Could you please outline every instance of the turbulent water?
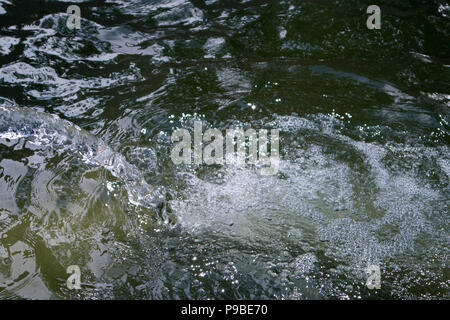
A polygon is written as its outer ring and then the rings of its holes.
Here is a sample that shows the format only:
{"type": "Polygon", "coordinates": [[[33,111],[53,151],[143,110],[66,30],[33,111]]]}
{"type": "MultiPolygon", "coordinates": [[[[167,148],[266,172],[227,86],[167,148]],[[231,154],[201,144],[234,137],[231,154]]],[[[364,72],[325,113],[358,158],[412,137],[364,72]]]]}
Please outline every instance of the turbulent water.
{"type": "Polygon", "coordinates": [[[445,0],[377,1],[381,9],[381,30],[368,30],[366,9],[374,1],[156,0],[91,0],[86,1],[0,0],[0,299],[365,299],[370,298],[449,299],[450,115],[450,6],[445,0]],[[171,133],[177,128],[192,129],[195,119],[223,131],[233,127],[280,129],[280,167],[277,175],[261,176],[254,165],[175,165],[171,159],[171,133]],[[77,264],[81,270],[81,290],[68,290],[66,268],[77,264]],[[368,265],[380,267],[382,288],[371,291],[366,285],[368,265]],[[70,3],[81,7],[81,28],[71,30],[66,25],[70,3]]]}

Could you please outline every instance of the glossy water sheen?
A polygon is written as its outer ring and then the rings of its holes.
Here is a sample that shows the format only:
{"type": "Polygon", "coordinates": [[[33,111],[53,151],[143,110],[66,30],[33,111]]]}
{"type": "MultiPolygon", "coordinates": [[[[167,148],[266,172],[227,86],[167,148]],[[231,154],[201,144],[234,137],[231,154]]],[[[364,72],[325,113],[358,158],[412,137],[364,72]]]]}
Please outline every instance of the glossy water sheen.
{"type": "Polygon", "coordinates": [[[228,299],[282,299],[449,298],[449,232],[450,8],[444,0],[376,1],[382,10],[382,30],[367,30],[365,10],[373,1],[155,0],[77,1],[83,18],[81,31],[66,28],[68,1],[0,1],[0,298],[165,299],[195,298],[228,299]],[[205,127],[224,129],[232,127],[280,128],[281,164],[277,176],[260,176],[253,166],[175,166],[170,159],[170,135],[175,127],[191,128],[194,120],[202,118],[205,127]],[[82,290],[72,292],[66,288],[66,267],[79,264],[82,272],[82,290]],[[381,290],[371,291],[365,286],[367,265],[380,265],[382,273],[381,290]]]}

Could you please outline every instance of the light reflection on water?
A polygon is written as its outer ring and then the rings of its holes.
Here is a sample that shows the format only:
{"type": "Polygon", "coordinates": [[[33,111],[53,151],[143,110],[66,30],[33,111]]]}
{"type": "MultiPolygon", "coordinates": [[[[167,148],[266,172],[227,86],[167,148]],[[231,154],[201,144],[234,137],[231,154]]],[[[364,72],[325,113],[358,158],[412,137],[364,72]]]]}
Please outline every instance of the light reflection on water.
{"type": "Polygon", "coordinates": [[[0,32],[0,196],[0,298],[24,298],[126,298],[141,299],[224,298],[267,299],[448,298],[449,126],[449,44],[442,41],[448,32],[448,20],[439,1],[420,1],[384,6],[382,31],[365,30],[365,7],[357,2],[267,1],[109,1],[101,6],[82,1],[82,30],[67,30],[64,0],[48,5],[30,0],[29,9],[38,15],[23,15],[14,2],[4,7],[0,32]],[[236,126],[280,129],[281,163],[278,175],[262,177],[253,166],[175,166],[170,159],[170,135],[175,127],[191,128],[195,118],[223,131],[236,126]],[[373,292],[366,288],[366,266],[372,264],[382,267],[382,289],[373,292]],[[80,265],[82,272],[82,290],[76,293],[65,288],[68,265],[80,265]]]}

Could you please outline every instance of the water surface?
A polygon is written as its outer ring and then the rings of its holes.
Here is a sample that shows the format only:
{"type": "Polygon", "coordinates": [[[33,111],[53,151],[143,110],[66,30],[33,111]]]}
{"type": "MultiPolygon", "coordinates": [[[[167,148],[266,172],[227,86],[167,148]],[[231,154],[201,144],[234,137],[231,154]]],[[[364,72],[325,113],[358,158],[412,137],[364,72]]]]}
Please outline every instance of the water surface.
{"type": "Polygon", "coordinates": [[[0,1],[0,299],[367,299],[371,298],[426,299],[449,299],[449,211],[450,6],[444,0],[377,1],[382,11],[382,30],[366,29],[368,1],[162,0],[109,0],[75,1],[81,7],[81,30],[66,28],[68,1],[0,1]],[[276,128],[280,130],[280,171],[274,176],[261,176],[255,166],[175,166],[170,159],[172,131],[180,127],[191,129],[195,120],[202,120],[205,128],[276,128]],[[67,266],[80,265],[83,289],[74,292],[66,288],[67,266]],[[381,267],[381,290],[369,290],[366,286],[368,264],[381,267]]]}

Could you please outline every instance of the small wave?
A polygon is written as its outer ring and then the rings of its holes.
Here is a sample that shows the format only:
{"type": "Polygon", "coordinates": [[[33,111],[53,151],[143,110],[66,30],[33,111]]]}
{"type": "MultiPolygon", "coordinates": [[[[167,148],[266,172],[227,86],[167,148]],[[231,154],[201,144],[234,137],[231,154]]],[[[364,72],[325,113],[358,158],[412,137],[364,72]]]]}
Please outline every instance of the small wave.
{"type": "Polygon", "coordinates": [[[142,205],[154,208],[160,205],[162,198],[161,194],[162,190],[154,187],[150,185],[143,179],[141,174],[137,168],[127,162],[121,154],[115,152],[102,141],[79,127],[54,115],[50,115],[38,112],[25,108],[11,108],[0,107],[0,138],[10,140],[25,139],[36,148],[50,148],[59,152],[74,152],[79,155],[80,159],[85,163],[92,166],[103,166],[108,170],[116,177],[125,183],[130,197],[129,201],[136,205],[142,205]]]}

